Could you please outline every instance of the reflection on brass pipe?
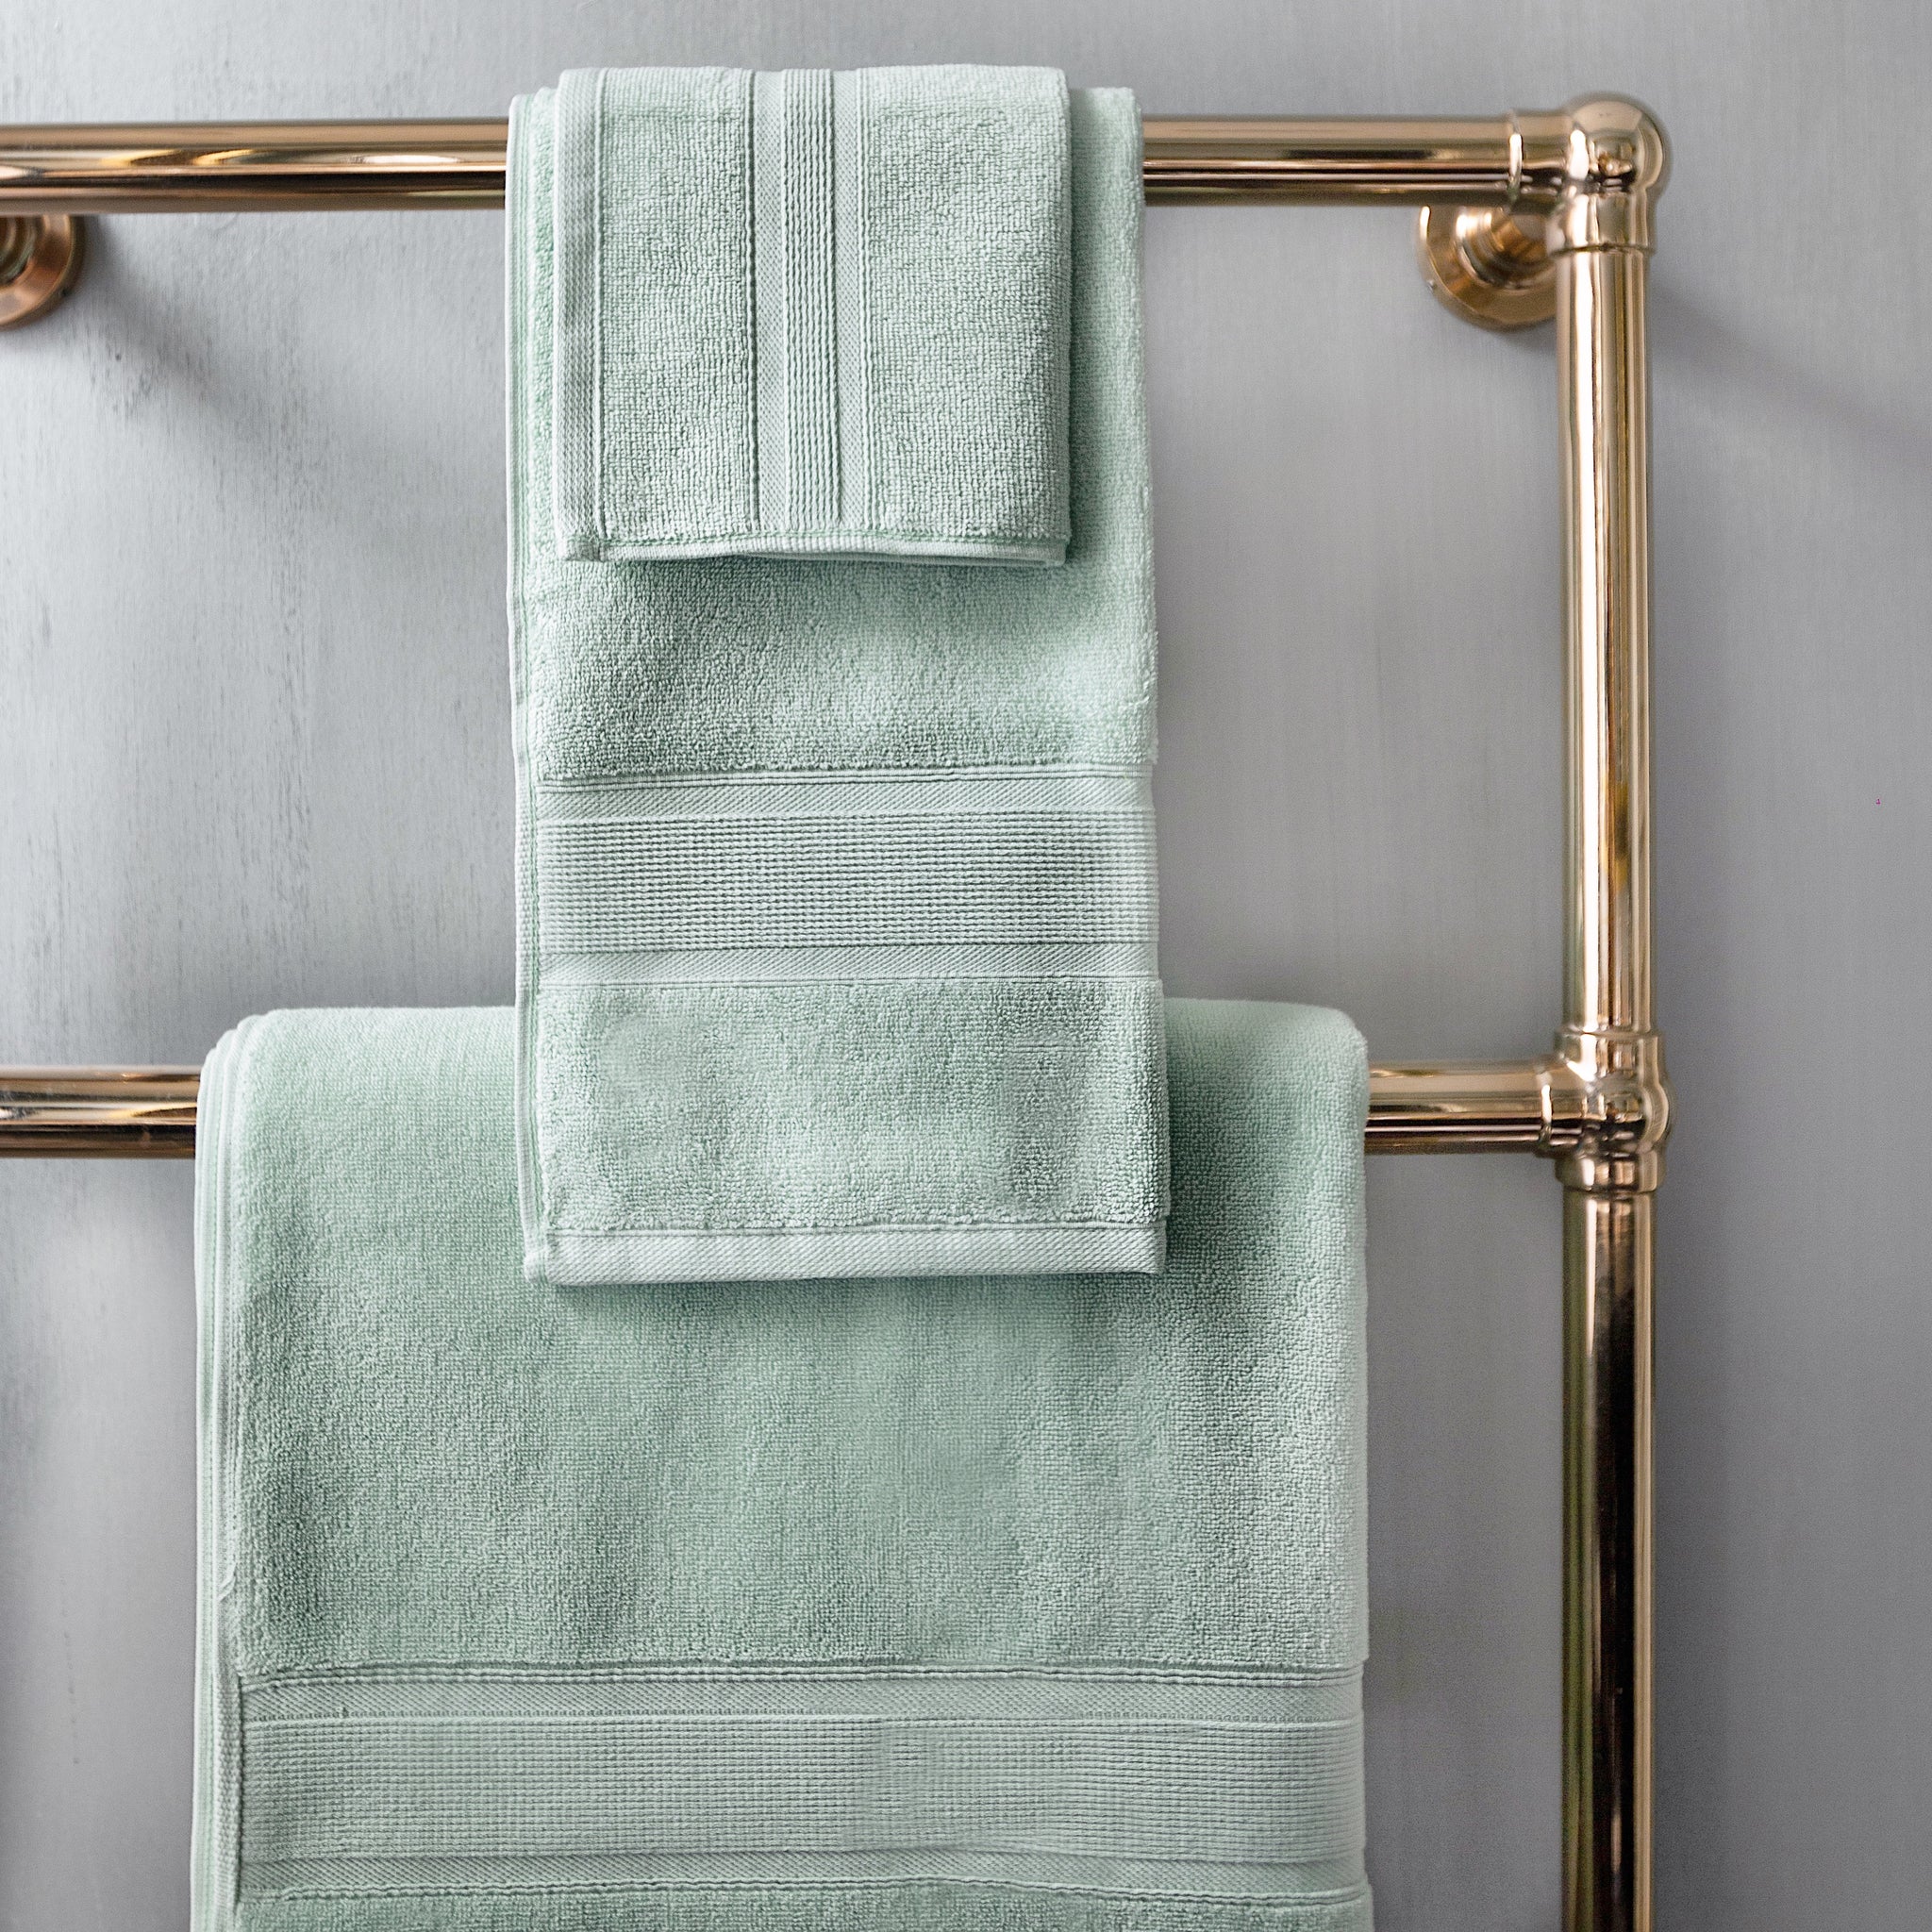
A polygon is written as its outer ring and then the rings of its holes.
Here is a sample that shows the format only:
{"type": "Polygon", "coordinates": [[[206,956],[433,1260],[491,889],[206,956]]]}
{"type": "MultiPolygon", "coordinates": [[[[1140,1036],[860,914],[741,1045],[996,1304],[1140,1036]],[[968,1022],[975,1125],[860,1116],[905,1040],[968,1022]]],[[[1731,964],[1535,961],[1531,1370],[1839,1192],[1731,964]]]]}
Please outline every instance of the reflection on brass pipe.
{"type": "MultiPolygon", "coordinates": [[[[1364,1143],[1370,1153],[1515,1151],[1555,1153],[1574,1144],[1581,1128],[1583,1097],[1561,1064],[1553,1060],[1529,1062],[1420,1064],[1371,1068],[1371,1113],[1364,1143]]],[[[0,1069],[0,1155],[189,1158],[193,1152],[198,1070],[191,1067],[0,1069]]]]}
{"type": "Polygon", "coordinates": [[[0,1068],[0,1154],[52,1157],[192,1158],[200,1070],[191,1067],[122,1067],[118,1068],[0,1068]]]}
{"type": "Polygon", "coordinates": [[[1375,119],[1146,118],[1143,122],[1143,179],[1152,202],[1198,202],[1234,199],[1309,203],[1366,201],[1398,205],[1423,204],[1434,200],[1460,205],[1507,205],[1522,192],[1519,143],[1514,140],[1512,116],[1471,119],[1400,120],[1375,119]]]}
{"type": "Polygon", "coordinates": [[[0,211],[121,212],[342,208],[502,207],[508,123],[496,118],[415,122],[311,122],[0,127],[0,211]]]}
{"type": "MultiPolygon", "coordinates": [[[[499,207],[503,202],[508,123],[501,119],[476,120],[0,126],[0,211],[91,213],[349,208],[499,207]]],[[[1398,119],[1148,117],[1143,123],[1145,185],[1150,200],[1166,202],[1239,200],[1489,205],[1550,198],[1544,175],[1525,174],[1516,116],[1463,119],[1398,119]]]]}

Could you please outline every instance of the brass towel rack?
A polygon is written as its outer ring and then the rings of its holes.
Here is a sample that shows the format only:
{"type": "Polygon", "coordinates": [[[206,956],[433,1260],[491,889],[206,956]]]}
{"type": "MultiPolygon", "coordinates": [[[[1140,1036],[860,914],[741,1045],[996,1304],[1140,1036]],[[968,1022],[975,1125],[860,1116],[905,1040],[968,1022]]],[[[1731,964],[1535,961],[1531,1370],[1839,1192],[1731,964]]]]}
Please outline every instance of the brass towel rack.
{"type": "MultiPolygon", "coordinates": [[[[1663,131],[1636,102],[1596,95],[1552,112],[1460,119],[1146,119],[1145,192],[1152,202],[1360,202],[1420,206],[1417,255],[1436,294],[1459,314],[1491,328],[1557,321],[1565,685],[1565,1001],[1553,1053],[1517,1062],[1374,1067],[1367,1138],[1370,1152],[1532,1151],[1553,1158],[1564,1200],[1564,1576],[1562,1834],[1565,1932],[1649,1932],[1652,1881],[1652,1217],[1671,1106],[1653,1008],[1646,295],[1654,206],[1669,173],[1663,131]]],[[[42,317],[71,289],[83,262],[83,216],[134,211],[493,207],[504,200],[506,122],[470,121],[0,127],[0,328],[42,317]]],[[[192,1154],[197,1073],[192,1068],[0,1069],[0,1154],[164,1157],[192,1154]]]]}

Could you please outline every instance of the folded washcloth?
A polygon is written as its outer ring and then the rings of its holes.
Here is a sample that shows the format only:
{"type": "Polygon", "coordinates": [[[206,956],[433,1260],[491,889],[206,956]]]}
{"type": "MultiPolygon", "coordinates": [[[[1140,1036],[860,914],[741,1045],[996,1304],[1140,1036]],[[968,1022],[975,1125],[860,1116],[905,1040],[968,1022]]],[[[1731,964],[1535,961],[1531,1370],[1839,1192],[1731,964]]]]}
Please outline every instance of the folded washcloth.
{"type": "Polygon", "coordinates": [[[1071,95],[1071,545],[1061,569],[731,558],[611,563],[560,561],[552,540],[552,432],[564,378],[552,365],[553,96],[520,101],[512,118],[509,225],[511,595],[519,787],[519,1165],[528,1268],[562,1286],[655,1279],[1159,1269],[1166,1202],[1166,1119],[1148,763],[1153,752],[1154,628],[1141,352],[1139,114],[1124,92],[1071,95]]]}
{"type": "Polygon", "coordinates": [[[757,74],[716,68],[572,71],[556,92],[554,526],[559,556],[579,558],[850,555],[1058,564],[1068,544],[1067,394],[1069,246],[1067,90],[1056,69],[945,66],[757,74]]]}
{"type": "Polygon", "coordinates": [[[1362,1043],[1344,1018],[1309,1008],[1178,1002],[1171,1009],[1174,1198],[1169,1269],[1155,1289],[1124,1277],[745,1284],[732,1293],[670,1285],[555,1295],[517,1269],[507,1012],[286,1013],[248,1023],[219,1045],[205,1073],[197,1204],[202,1338],[200,1617],[194,1924],[198,1932],[1365,1932],[1358,1673],[1364,1653],[1362,1043]]]}

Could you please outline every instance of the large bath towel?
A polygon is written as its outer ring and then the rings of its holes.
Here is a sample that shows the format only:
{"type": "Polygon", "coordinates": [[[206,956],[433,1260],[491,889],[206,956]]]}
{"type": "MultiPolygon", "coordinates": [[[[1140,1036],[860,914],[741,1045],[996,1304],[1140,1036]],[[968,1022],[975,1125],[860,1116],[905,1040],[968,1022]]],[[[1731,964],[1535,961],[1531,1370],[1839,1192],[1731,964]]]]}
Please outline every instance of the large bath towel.
{"type": "Polygon", "coordinates": [[[1176,1002],[1170,1010],[1175,1200],[1166,1275],[764,1283],[551,1291],[518,1267],[508,1012],[285,1013],[246,1024],[216,1048],[204,1077],[198,1194],[202,1475],[195,1932],[1366,1932],[1358,1691],[1364,1644],[1361,1041],[1341,1016],[1305,1008],[1176,1002]]]}
{"type": "Polygon", "coordinates": [[[1062,566],[720,558],[611,562],[558,558],[553,498],[557,403],[555,96],[520,101],[512,120],[509,198],[511,602],[519,804],[519,1170],[527,1267],[552,1283],[1159,1269],[1168,1180],[1151,809],[1154,638],[1139,299],[1140,120],[1127,94],[1076,92],[1070,99],[1070,541],[1062,566]]]}

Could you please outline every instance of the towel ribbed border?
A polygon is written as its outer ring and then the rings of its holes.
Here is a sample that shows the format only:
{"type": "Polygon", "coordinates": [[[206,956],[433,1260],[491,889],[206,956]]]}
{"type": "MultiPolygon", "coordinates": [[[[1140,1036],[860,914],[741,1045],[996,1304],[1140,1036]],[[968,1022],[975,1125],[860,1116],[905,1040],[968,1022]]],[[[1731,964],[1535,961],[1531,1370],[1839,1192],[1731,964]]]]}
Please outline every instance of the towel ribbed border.
{"type": "Polygon", "coordinates": [[[1362,1888],[1359,1672],[1307,1674],[1085,1666],[1004,1670],[910,1665],[391,1668],[301,1674],[242,1684],[240,1894],[244,1897],[699,1887],[796,1888],[939,1881],[1159,1898],[1309,1904],[1352,1898],[1362,1888]]]}
{"type": "MultiPolygon", "coordinates": [[[[1152,802],[1144,769],[1016,767],[955,774],[878,769],[852,774],[783,773],[536,790],[534,837],[542,887],[538,926],[544,965],[589,955],[880,948],[1028,949],[1130,948],[1134,962],[1151,959],[1158,930],[1152,802]]],[[[923,976],[916,952],[908,952],[908,976],[923,976]]]]}
{"type": "Polygon", "coordinates": [[[1108,1224],[1065,1222],[1032,1225],[995,1223],[954,1225],[897,1223],[856,1227],[749,1229],[551,1230],[541,1257],[546,1277],[558,1287],[592,1287],[625,1279],[686,1281],[809,1279],[902,1274],[1051,1274],[1076,1272],[1159,1273],[1165,1258],[1165,1223],[1108,1224]]]}

